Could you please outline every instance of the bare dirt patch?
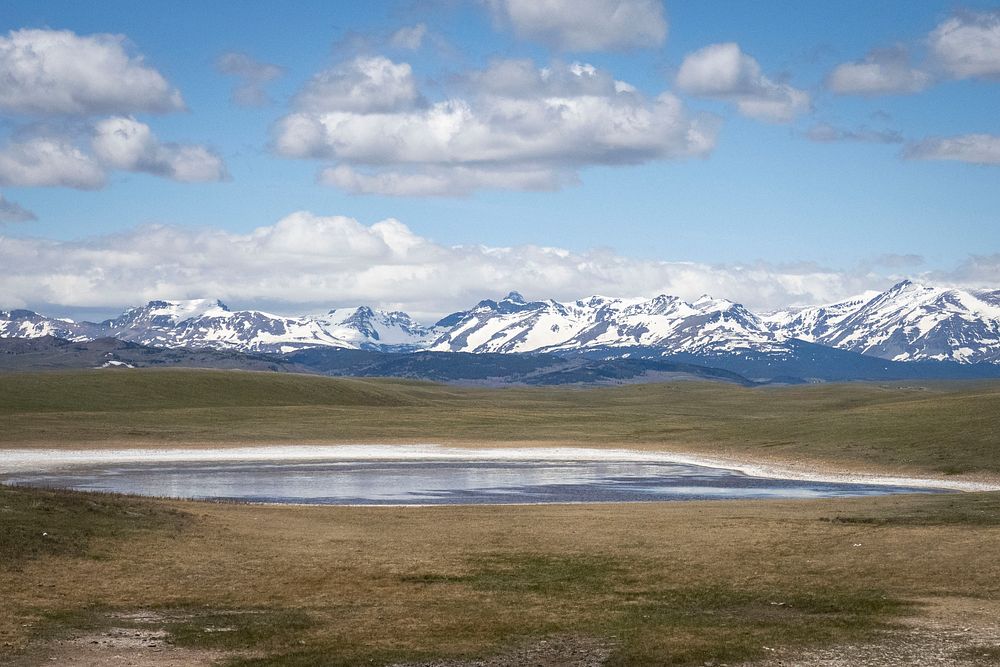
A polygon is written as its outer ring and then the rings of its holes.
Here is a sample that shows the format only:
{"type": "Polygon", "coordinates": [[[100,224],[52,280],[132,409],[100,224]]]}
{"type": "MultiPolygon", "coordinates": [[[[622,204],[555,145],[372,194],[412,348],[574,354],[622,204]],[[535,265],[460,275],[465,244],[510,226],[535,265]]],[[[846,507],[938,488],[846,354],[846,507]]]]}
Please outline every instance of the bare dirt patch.
{"type": "Polygon", "coordinates": [[[998,664],[1000,652],[1000,601],[950,597],[921,601],[924,606],[922,613],[903,619],[898,628],[884,633],[874,641],[842,644],[807,651],[787,652],[776,649],[773,658],[744,663],[742,667],[876,667],[924,665],[946,665],[950,667],[978,667],[998,664]]]}
{"type": "Polygon", "coordinates": [[[444,660],[416,663],[399,663],[391,667],[522,667],[530,665],[543,665],[547,667],[599,667],[605,664],[612,652],[613,644],[607,640],[589,637],[571,636],[555,636],[523,645],[507,652],[483,658],[467,660],[444,660]]]}
{"type": "Polygon", "coordinates": [[[52,641],[40,655],[36,664],[56,664],[65,667],[102,667],[108,665],[127,665],[131,667],[207,667],[223,656],[223,652],[174,646],[165,631],[129,628],[110,628],[105,630],[52,641]]]}

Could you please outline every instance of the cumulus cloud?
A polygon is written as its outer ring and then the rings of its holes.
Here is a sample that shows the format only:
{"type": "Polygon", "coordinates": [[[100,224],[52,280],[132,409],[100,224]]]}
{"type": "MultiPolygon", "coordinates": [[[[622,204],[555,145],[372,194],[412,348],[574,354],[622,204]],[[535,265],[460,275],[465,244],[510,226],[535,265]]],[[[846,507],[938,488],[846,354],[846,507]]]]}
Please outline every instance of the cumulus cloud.
{"type": "Polygon", "coordinates": [[[805,132],[805,136],[813,141],[827,143],[846,141],[889,144],[896,143],[901,143],[905,140],[899,131],[884,129],[874,129],[863,126],[854,129],[846,128],[839,128],[828,123],[817,123],[805,132]]]}
{"type": "Polygon", "coordinates": [[[723,100],[734,103],[741,114],[755,119],[773,122],[788,122],[810,109],[810,98],[808,93],[784,83],[776,82],[764,75],[758,62],[752,57],[744,53],[737,43],[721,43],[710,45],[687,55],[683,61],[677,75],[677,86],[692,95],[723,100]]]}
{"type": "Polygon", "coordinates": [[[130,117],[112,117],[97,123],[92,141],[94,153],[105,164],[116,169],[135,172],[143,172],[183,182],[195,182],[218,181],[226,178],[226,170],[222,159],[202,146],[161,143],[155,136],[149,126],[130,117]]]}
{"type": "Polygon", "coordinates": [[[908,94],[923,91],[939,79],[960,79],[971,78],[1000,79],[1000,11],[960,12],[938,24],[925,40],[929,56],[922,67],[912,67],[906,48],[902,46],[871,51],[864,59],[839,65],[831,71],[826,80],[826,87],[835,93],[873,96],[888,94],[908,94]]]}
{"type": "Polygon", "coordinates": [[[149,126],[129,117],[111,117],[95,123],[90,141],[90,152],[68,138],[59,136],[36,136],[13,141],[0,149],[0,185],[32,187],[67,187],[86,190],[99,189],[106,185],[108,169],[148,173],[182,182],[220,181],[228,176],[223,160],[203,146],[159,142],[149,126]]]}
{"type": "Polygon", "coordinates": [[[1000,77],[1000,11],[977,13],[962,13],[945,20],[932,31],[928,38],[931,53],[937,64],[955,78],[981,77],[994,79],[1000,77]]]}
{"type": "Polygon", "coordinates": [[[12,222],[20,222],[33,221],[37,220],[37,216],[31,211],[14,202],[7,199],[0,193],[0,224],[12,222]]]}
{"type": "Polygon", "coordinates": [[[557,63],[539,70],[529,61],[497,60],[486,69],[465,74],[460,83],[470,94],[430,104],[418,104],[409,66],[379,58],[378,64],[369,66],[370,59],[359,59],[333,69],[339,76],[321,75],[323,94],[319,94],[313,81],[299,97],[299,109],[279,120],[272,133],[274,150],[285,157],[332,159],[340,164],[321,173],[320,180],[359,193],[461,195],[480,188],[551,189],[574,179],[576,170],[593,164],[630,164],[707,155],[714,146],[717,122],[712,118],[688,116],[680,100],[666,92],[652,99],[590,65],[557,63]]]}
{"type": "Polygon", "coordinates": [[[314,76],[298,94],[295,99],[295,106],[303,111],[318,113],[337,111],[360,113],[383,113],[412,108],[420,100],[411,66],[406,63],[396,63],[382,56],[360,56],[352,60],[321,72],[314,76]]]}
{"type": "Polygon", "coordinates": [[[81,36],[69,31],[26,29],[11,31],[0,39],[0,110],[18,113],[88,114],[143,112],[168,112],[184,109],[184,103],[179,91],[172,87],[159,72],[145,64],[143,56],[128,53],[126,38],[121,35],[100,34],[81,36]]]}
{"type": "Polygon", "coordinates": [[[238,52],[227,52],[218,57],[215,64],[218,71],[224,74],[235,77],[240,81],[233,90],[231,98],[234,104],[241,106],[256,107],[267,105],[270,101],[265,88],[267,84],[282,76],[285,70],[281,66],[257,61],[247,54],[238,52]]]}
{"type": "Polygon", "coordinates": [[[416,50],[422,46],[423,41],[427,34],[427,26],[423,23],[419,23],[415,25],[403,27],[395,31],[389,38],[389,45],[397,49],[416,50]]]}
{"type": "Polygon", "coordinates": [[[829,302],[873,288],[888,287],[893,279],[865,271],[836,271],[812,264],[780,265],[716,265],[636,259],[601,250],[576,252],[560,248],[527,245],[513,247],[445,246],[422,237],[392,218],[368,226],[350,218],[297,212],[271,225],[240,234],[218,229],[147,226],[112,235],[69,241],[0,237],[0,264],[5,278],[0,282],[0,304],[7,308],[44,304],[115,308],[159,298],[213,297],[256,306],[266,303],[288,312],[363,304],[403,309],[430,318],[469,306],[482,298],[516,289],[532,297],[570,300],[597,293],[626,296],[652,296],[663,292],[691,299],[707,293],[732,299],[758,309],[829,302]]]}
{"type": "Polygon", "coordinates": [[[898,47],[890,49],[873,50],[863,60],[842,64],[833,69],[827,78],[826,85],[832,91],[839,94],[853,94],[870,96],[889,94],[904,94],[920,92],[929,86],[933,80],[928,73],[910,66],[908,54],[903,48],[898,47]]]}
{"type": "Polygon", "coordinates": [[[510,26],[518,37],[542,42],[556,49],[576,52],[630,49],[661,46],[666,38],[668,27],[661,0],[486,0],[497,22],[504,26],[510,26]]]}
{"type": "Polygon", "coordinates": [[[1000,136],[988,134],[969,134],[951,137],[934,137],[928,138],[908,147],[904,152],[904,158],[920,160],[937,160],[960,161],[974,164],[991,165],[1000,165],[1000,136]]]}
{"type": "Polygon", "coordinates": [[[81,189],[97,189],[103,187],[106,181],[104,169],[92,158],[66,139],[53,137],[36,137],[13,142],[0,149],[0,185],[17,186],[60,186],[81,189]]]}

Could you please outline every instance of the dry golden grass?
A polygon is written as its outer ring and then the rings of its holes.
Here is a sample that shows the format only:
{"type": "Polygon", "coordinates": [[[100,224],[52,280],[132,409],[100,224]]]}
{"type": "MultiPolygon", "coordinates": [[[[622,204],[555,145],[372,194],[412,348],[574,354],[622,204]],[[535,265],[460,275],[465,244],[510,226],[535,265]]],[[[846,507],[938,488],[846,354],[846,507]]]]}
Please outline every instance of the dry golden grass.
{"type": "MultiPolygon", "coordinates": [[[[758,657],[768,647],[792,647],[862,638],[902,614],[918,613],[907,602],[934,596],[967,596],[997,599],[1000,589],[1000,493],[795,502],[727,502],[557,506],[365,508],[253,506],[179,502],[125,501],[181,510],[187,518],[152,529],[97,534],[82,553],[40,555],[0,570],[0,634],[15,648],[70,629],[99,625],[109,612],[151,608],[188,615],[171,627],[180,642],[230,650],[255,646],[256,657],[234,657],[234,664],[289,665],[383,663],[396,659],[487,654],[530,638],[567,633],[613,641],[612,664],[693,664],[758,657]],[[204,628],[222,624],[236,627],[235,633],[212,634],[204,628]]],[[[3,490],[0,505],[62,503],[76,494],[45,500],[38,491],[3,490]]],[[[45,511],[30,519],[45,529],[45,511]]]]}

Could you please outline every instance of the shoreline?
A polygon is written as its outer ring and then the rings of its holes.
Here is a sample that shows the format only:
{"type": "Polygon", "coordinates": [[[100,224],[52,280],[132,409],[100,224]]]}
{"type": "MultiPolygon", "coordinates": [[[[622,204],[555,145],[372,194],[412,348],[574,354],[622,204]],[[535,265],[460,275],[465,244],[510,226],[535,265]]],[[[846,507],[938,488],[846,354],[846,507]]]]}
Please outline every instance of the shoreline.
{"type": "Polygon", "coordinates": [[[863,484],[882,486],[901,486],[969,492],[1000,491],[1000,480],[950,479],[944,476],[890,474],[872,471],[859,472],[827,464],[805,463],[782,460],[764,460],[728,454],[700,454],[659,450],[548,445],[544,446],[464,446],[429,443],[403,444],[272,445],[260,446],[242,446],[75,449],[56,448],[0,449],[0,475],[101,464],[233,461],[300,461],[317,460],[338,461],[381,460],[404,461],[462,460],[477,461],[616,461],[673,463],[737,471],[748,476],[801,481],[863,484]]]}

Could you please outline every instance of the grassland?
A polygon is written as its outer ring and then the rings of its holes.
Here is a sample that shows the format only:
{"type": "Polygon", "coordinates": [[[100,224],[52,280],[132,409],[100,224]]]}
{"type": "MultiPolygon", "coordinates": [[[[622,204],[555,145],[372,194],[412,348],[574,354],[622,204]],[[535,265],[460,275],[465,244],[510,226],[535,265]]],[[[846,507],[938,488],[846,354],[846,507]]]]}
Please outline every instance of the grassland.
{"type": "Polygon", "coordinates": [[[786,655],[803,646],[865,640],[919,611],[929,598],[973,598],[986,605],[1000,596],[1000,494],[891,497],[834,501],[568,506],[385,508],[261,507],[105,498],[0,487],[0,541],[4,548],[0,569],[0,640],[11,660],[46,660],[45,640],[121,624],[130,611],[153,609],[177,645],[228,651],[224,665],[349,665],[491,654],[533,639],[566,636],[591,638],[610,647],[609,664],[699,664],[765,657],[772,648],[786,655]]]}
{"type": "Polygon", "coordinates": [[[473,389],[394,380],[352,380],[288,374],[178,370],[61,372],[5,375],[0,383],[0,447],[271,443],[406,442],[410,441],[475,444],[570,443],[597,446],[649,448],[750,456],[912,472],[998,474],[1000,468],[1000,382],[956,383],[834,384],[793,387],[744,388],[720,383],[681,382],[594,389],[558,388],[473,389]]]}
{"type": "MultiPolygon", "coordinates": [[[[940,608],[953,609],[940,646],[945,664],[994,664],[1000,647],[1000,493],[796,501],[665,503],[622,505],[384,508],[288,507],[175,502],[0,487],[0,665],[67,664],[109,630],[165,633],[173,650],[191,650],[171,664],[217,664],[233,666],[350,665],[485,656],[545,645],[597,651],[612,665],[698,665],[769,659],[800,665],[808,647],[880,644],[892,656],[913,622],[940,608]]],[[[1000,384],[846,385],[746,389],[718,384],[683,383],[598,389],[465,389],[421,383],[236,372],[145,371],[13,374],[0,381],[0,448],[64,446],[427,441],[486,444],[565,443],[771,457],[898,470],[994,474],[1000,471],[1000,384]]],[[[921,627],[919,637],[938,636],[921,627]]]]}

